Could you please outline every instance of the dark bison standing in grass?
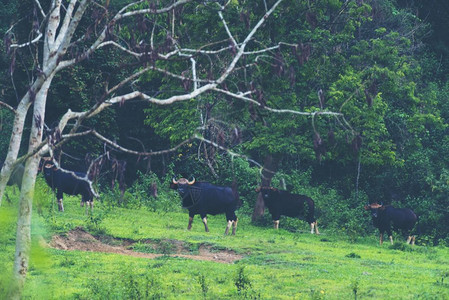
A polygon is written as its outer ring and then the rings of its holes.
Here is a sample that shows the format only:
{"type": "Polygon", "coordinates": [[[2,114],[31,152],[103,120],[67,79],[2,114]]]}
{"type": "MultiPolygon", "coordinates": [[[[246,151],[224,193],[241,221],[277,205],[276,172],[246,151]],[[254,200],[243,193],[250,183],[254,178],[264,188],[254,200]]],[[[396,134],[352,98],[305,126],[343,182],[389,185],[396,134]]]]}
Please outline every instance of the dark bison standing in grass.
{"type": "Polygon", "coordinates": [[[86,205],[86,213],[89,206],[93,210],[93,197],[96,196],[90,182],[85,173],[74,172],[65,170],[58,168],[52,160],[45,157],[41,162],[41,167],[43,170],[45,180],[52,190],[56,191],[59,211],[64,211],[63,200],[63,194],[76,195],[82,195],[81,206],[86,205]]]}
{"type": "Polygon", "coordinates": [[[260,187],[255,190],[262,193],[263,199],[265,204],[268,208],[274,222],[274,228],[279,229],[279,220],[281,215],[292,217],[304,218],[311,225],[311,233],[319,234],[317,223],[316,219],[314,215],[315,206],[314,202],[311,198],[304,195],[292,194],[286,191],[279,190],[271,187],[260,187]]]}
{"type": "Polygon", "coordinates": [[[206,232],[210,232],[207,223],[207,214],[215,215],[224,213],[226,214],[227,224],[225,232],[225,235],[227,235],[231,226],[233,227],[232,231],[232,235],[235,235],[238,220],[235,213],[239,203],[239,198],[236,190],[229,187],[217,186],[207,182],[196,182],[194,178],[191,182],[183,177],[177,180],[174,177],[170,186],[173,189],[177,189],[182,201],[182,206],[189,210],[189,217],[188,230],[192,228],[193,219],[196,214],[199,214],[204,224],[206,232]]]}
{"type": "Polygon", "coordinates": [[[376,203],[372,203],[365,206],[365,210],[370,211],[372,218],[374,226],[379,229],[380,236],[379,237],[381,246],[383,242],[383,235],[385,231],[388,234],[391,244],[393,244],[392,229],[398,230],[402,230],[403,234],[408,236],[407,240],[407,244],[415,244],[415,236],[411,236],[411,232],[418,220],[417,216],[411,209],[407,208],[396,208],[390,205],[384,205],[376,203]]]}

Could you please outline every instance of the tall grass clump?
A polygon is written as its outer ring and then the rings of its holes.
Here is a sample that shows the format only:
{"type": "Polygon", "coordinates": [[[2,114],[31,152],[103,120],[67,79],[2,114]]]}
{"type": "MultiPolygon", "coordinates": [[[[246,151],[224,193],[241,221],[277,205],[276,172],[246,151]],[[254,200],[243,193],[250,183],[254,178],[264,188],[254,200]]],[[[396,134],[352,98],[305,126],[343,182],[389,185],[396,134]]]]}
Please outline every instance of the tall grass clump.
{"type": "Polygon", "coordinates": [[[207,283],[206,278],[204,274],[200,274],[198,277],[198,282],[201,288],[201,291],[204,299],[207,299],[207,295],[209,288],[207,283]]]}
{"type": "Polygon", "coordinates": [[[237,293],[240,298],[245,299],[260,299],[260,294],[257,293],[253,288],[252,282],[251,281],[245,270],[245,266],[240,266],[237,271],[236,275],[234,279],[234,284],[237,290],[237,293]]]}

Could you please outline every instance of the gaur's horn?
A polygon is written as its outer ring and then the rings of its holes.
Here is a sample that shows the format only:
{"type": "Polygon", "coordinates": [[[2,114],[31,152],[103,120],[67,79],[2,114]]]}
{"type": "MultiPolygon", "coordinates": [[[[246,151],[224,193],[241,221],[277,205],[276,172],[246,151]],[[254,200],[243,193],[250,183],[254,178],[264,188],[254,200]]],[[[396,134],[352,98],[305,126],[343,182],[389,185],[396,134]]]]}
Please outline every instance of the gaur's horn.
{"type": "Polygon", "coordinates": [[[178,181],[174,179],[176,178],[174,176],[172,179],[173,184],[178,184],[178,181]]]}
{"type": "Polygon", "coordinates": [[[195,183],[195,179],[193,176],[193,180],[189,181],[188,182],[189,185],[191,185],[195,183]]]}

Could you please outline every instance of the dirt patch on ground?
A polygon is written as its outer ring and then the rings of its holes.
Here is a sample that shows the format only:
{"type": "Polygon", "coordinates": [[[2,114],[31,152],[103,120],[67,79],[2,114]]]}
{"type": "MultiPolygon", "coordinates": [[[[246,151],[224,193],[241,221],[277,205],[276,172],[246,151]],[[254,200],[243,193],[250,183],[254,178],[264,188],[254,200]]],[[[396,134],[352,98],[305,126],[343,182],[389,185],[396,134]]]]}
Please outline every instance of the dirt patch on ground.
{"type": "Polygon", "coordinates": [[[150,240],[140,241],[123,240],[107,237],[98,238],[85,231],[81,228],[77,228],[63,235],[53,236],[49,246],[61,250],[74,250],[113,253],[138,257],[153,259],[164,255],[174,257],[180,257],[197,260],[202,260],[213,261],[221,263],[232,263],[242,258],[242,255],[236,254],[234,251],[225,249],[217,249],[209,245],[200,244],[197,250],[194,250],[195,254],[187,254],[192,251],[191,246],[181,241],[175,240],[168,240],[154,241],[150,240]],[[133,251],[143,247],[155,253],[148,253],[133,251]]]}

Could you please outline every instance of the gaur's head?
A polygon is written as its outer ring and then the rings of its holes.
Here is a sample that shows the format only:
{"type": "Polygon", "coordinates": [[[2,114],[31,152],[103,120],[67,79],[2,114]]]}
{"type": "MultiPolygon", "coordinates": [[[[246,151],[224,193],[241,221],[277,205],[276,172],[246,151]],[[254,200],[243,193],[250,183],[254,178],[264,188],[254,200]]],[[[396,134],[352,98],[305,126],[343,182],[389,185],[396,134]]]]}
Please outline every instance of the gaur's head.
{"type": "Polygon", "coordinates": [[[53,171],[57,169],[55,164],[52,159],[53,158],[47,157],[43,157],[45,158],[42,158],[39,164],[39,171],[43,171],[45,176],[46,174],[47,176],[51,175],[53,171]]]}
{"type": "Polygon", "coordinates": [[[193,185],[195,182],[195,178],[192,178],[194,179],[190,181],[185,178],[181,178],[178,180],[177,181],[174,177],[170,186],[173,189],[177,189],[182,198],[183,197],[188,193],[188,190],[189,186],[193,185]]]}
{"type": "Polygon", "coordinates": [[[365,210],[370,211],[373,218],[378,218],[380,209],[381,210],[383,210],[383,205],[376,202],[375,202],[364,206],[365,210]]]}
{"type": "Polygon", "coordinates": [[[276,188],[264,186],[262,186],[257,188],[256,187],[256,192],[260,192],[261,193],[264,200],[269,200],[271,195],[275,192],[279,191],[276,188]]]}

